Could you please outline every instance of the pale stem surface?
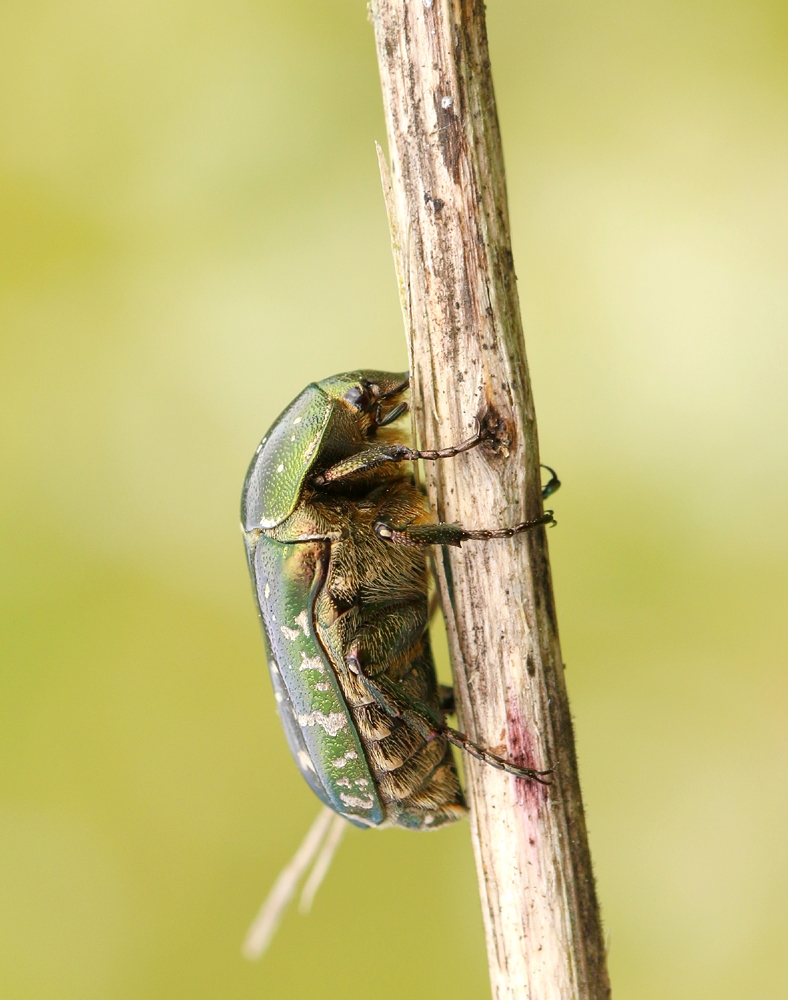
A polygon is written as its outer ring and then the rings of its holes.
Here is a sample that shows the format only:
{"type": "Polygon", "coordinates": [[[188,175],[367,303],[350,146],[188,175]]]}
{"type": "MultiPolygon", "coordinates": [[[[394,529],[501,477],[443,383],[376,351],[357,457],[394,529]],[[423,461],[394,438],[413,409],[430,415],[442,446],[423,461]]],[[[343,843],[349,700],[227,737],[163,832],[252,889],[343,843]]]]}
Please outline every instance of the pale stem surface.
{"type": "MultiPolygon", "coordinates": [[[[510,243],[503,163],[487,46],[483,3],[468,0],[372,0],[371,13],[376,35],[392,171],[383,178],[410,347],[415,424],[423,447],[451,446],[473,434],[475,418],[495,409],[508,444],[496,453],[480,448],[451,460],[426,463],[427,490],[440,520],[475,528],[501,527],[539,516],[541,509],[538,444],[510,243]]],[[[556,622],[545,533],[541,528],[510,540],[465,542],[461,551],[444,549],[437,559],[462,728],[475,740],[533,769],[557,768],[550,788],[509,776],[465,757],[473,832],[494,1000],[600,1000],[610,995],[556,622]]]]}

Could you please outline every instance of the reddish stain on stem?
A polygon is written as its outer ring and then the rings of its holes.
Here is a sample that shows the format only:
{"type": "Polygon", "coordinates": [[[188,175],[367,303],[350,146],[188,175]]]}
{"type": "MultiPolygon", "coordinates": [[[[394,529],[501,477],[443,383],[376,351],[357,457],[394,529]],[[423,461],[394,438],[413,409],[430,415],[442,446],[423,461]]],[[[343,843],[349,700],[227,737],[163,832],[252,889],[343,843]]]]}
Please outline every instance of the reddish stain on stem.
{"type": "MultiPolygon", "coordinates": [[[[542,761],[539,755],[537,741],[526,720],[515,706],[507,704],[506,746],[508,759],[519,766],[535,770],[545,770],[550,766],[542,761]]],[[[516,778],[516,796],[519,805],[538,809],[544,806],[550,793],[550,786],[531,779],[516,778]]]]}

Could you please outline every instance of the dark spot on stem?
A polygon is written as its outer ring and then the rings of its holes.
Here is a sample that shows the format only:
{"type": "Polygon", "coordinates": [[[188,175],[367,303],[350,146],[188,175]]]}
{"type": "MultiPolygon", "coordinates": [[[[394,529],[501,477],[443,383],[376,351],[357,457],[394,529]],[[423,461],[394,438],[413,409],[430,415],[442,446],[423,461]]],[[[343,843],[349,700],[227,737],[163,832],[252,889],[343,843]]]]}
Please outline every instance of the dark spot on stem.
{"type": "MultiPolygon", "coordinates": [[[[501,415],[494,405],[490,402],[485,410],[478,417],[481,432],[486,439],[484,447],[487,453],[508,455],[513,436],[509,422],[501,415]]],[[[487,349],[487,344],[482,346],[487,349]]]]}

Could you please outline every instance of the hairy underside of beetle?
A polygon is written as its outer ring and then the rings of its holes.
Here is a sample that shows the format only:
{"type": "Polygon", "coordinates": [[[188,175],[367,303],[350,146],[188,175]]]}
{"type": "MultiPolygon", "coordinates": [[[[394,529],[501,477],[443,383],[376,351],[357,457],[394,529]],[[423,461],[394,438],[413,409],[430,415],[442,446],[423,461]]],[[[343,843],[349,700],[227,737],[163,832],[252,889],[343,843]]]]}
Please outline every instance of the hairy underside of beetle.
{"type": "Polygon", "coordinates": [[[424,734],[407,720],[396,716],[376,698],[365,678],[394,687],[409,699],[427,706],[442,721],[441,696],[429,641],[427,559],[424,548],[386,545],[378,539],[372,527],[381,517],[400,525],[425,523],[431,520],[425,497],[411,477],[400,468],[392,471],[372,489],[359,485],[303,497],[301,517],[344,536],[331,542],[327,578],[315,605],[315,629],[318,637],[333,667],[362,744],[389,824],[427,830],[463,817],[466,809],[451,748],[443,734],[424,734]]]}

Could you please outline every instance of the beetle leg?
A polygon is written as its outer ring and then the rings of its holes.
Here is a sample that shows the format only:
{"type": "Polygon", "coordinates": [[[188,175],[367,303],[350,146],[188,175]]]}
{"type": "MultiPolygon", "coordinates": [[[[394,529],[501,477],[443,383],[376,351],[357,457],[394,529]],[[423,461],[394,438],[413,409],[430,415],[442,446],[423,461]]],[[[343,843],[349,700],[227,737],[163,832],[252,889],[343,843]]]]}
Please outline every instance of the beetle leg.
{"type": "Polygon", "coordinates": [[[542,784],[547,785],[551,784],[549,776],[554,772],[555,768],[550,768],[546,770],[537,770],[521,767],[497,755],[473,742],[465,735],[448,727],[444,727],[445,735],[449,742],[461,749],[476,759],[505,772],[518,777],[528,778],[542,784]]]}
{"type": "Polygon", "coordinates": [[[436,450],[415,450],[401,444],[373,445],[337,463],[313,477],[312,482],[320,486],[361,473],[366,472],[385,464],[395,462],[425,460],[430,461],[454,457],[469,450],[490,439],[490,434],[477,424],[476,434],[455,446],[436,450]]]}
{"type": "Polygon", "coordinates": [[[518,777],[531,779],[542,784],[550,784],[549,776],[554,769],[538,770],[522,767],[500,757],[471,740],[464,734],[444,724],[429,706],[410,697],[393,682],[385,676],[370,677],[364,673],[357,650],[352,650],[346,660],[347,668],[355,674],[377,703],[391,716],[402,719],[427,740],[442,736],[451,743],[475,758],[496,768],[518,777]]]}
{"type": "Polygon", "coordinates": [[[542,488],[542,498],[545,499],[549,496],[554,493],[560,488],[561,484],[556,472],[549,466],[541,463],[541,468],[545,468],[551,475],[551,479],[542,488]]]}
{"type": "Polygon", "coordinates": [[[539,517],[508,528],[494,529],[465,529],[455,524],[432,524],[408,525],[398,528],[383,520],[376,521],[373,527],[378,538],[387,543],[418,547],[433,545],[448,545],[458,547],[466,540],[486,540],[511,537],[543,525],[555,525],[553,511],[549,510],[539,517]]]}

